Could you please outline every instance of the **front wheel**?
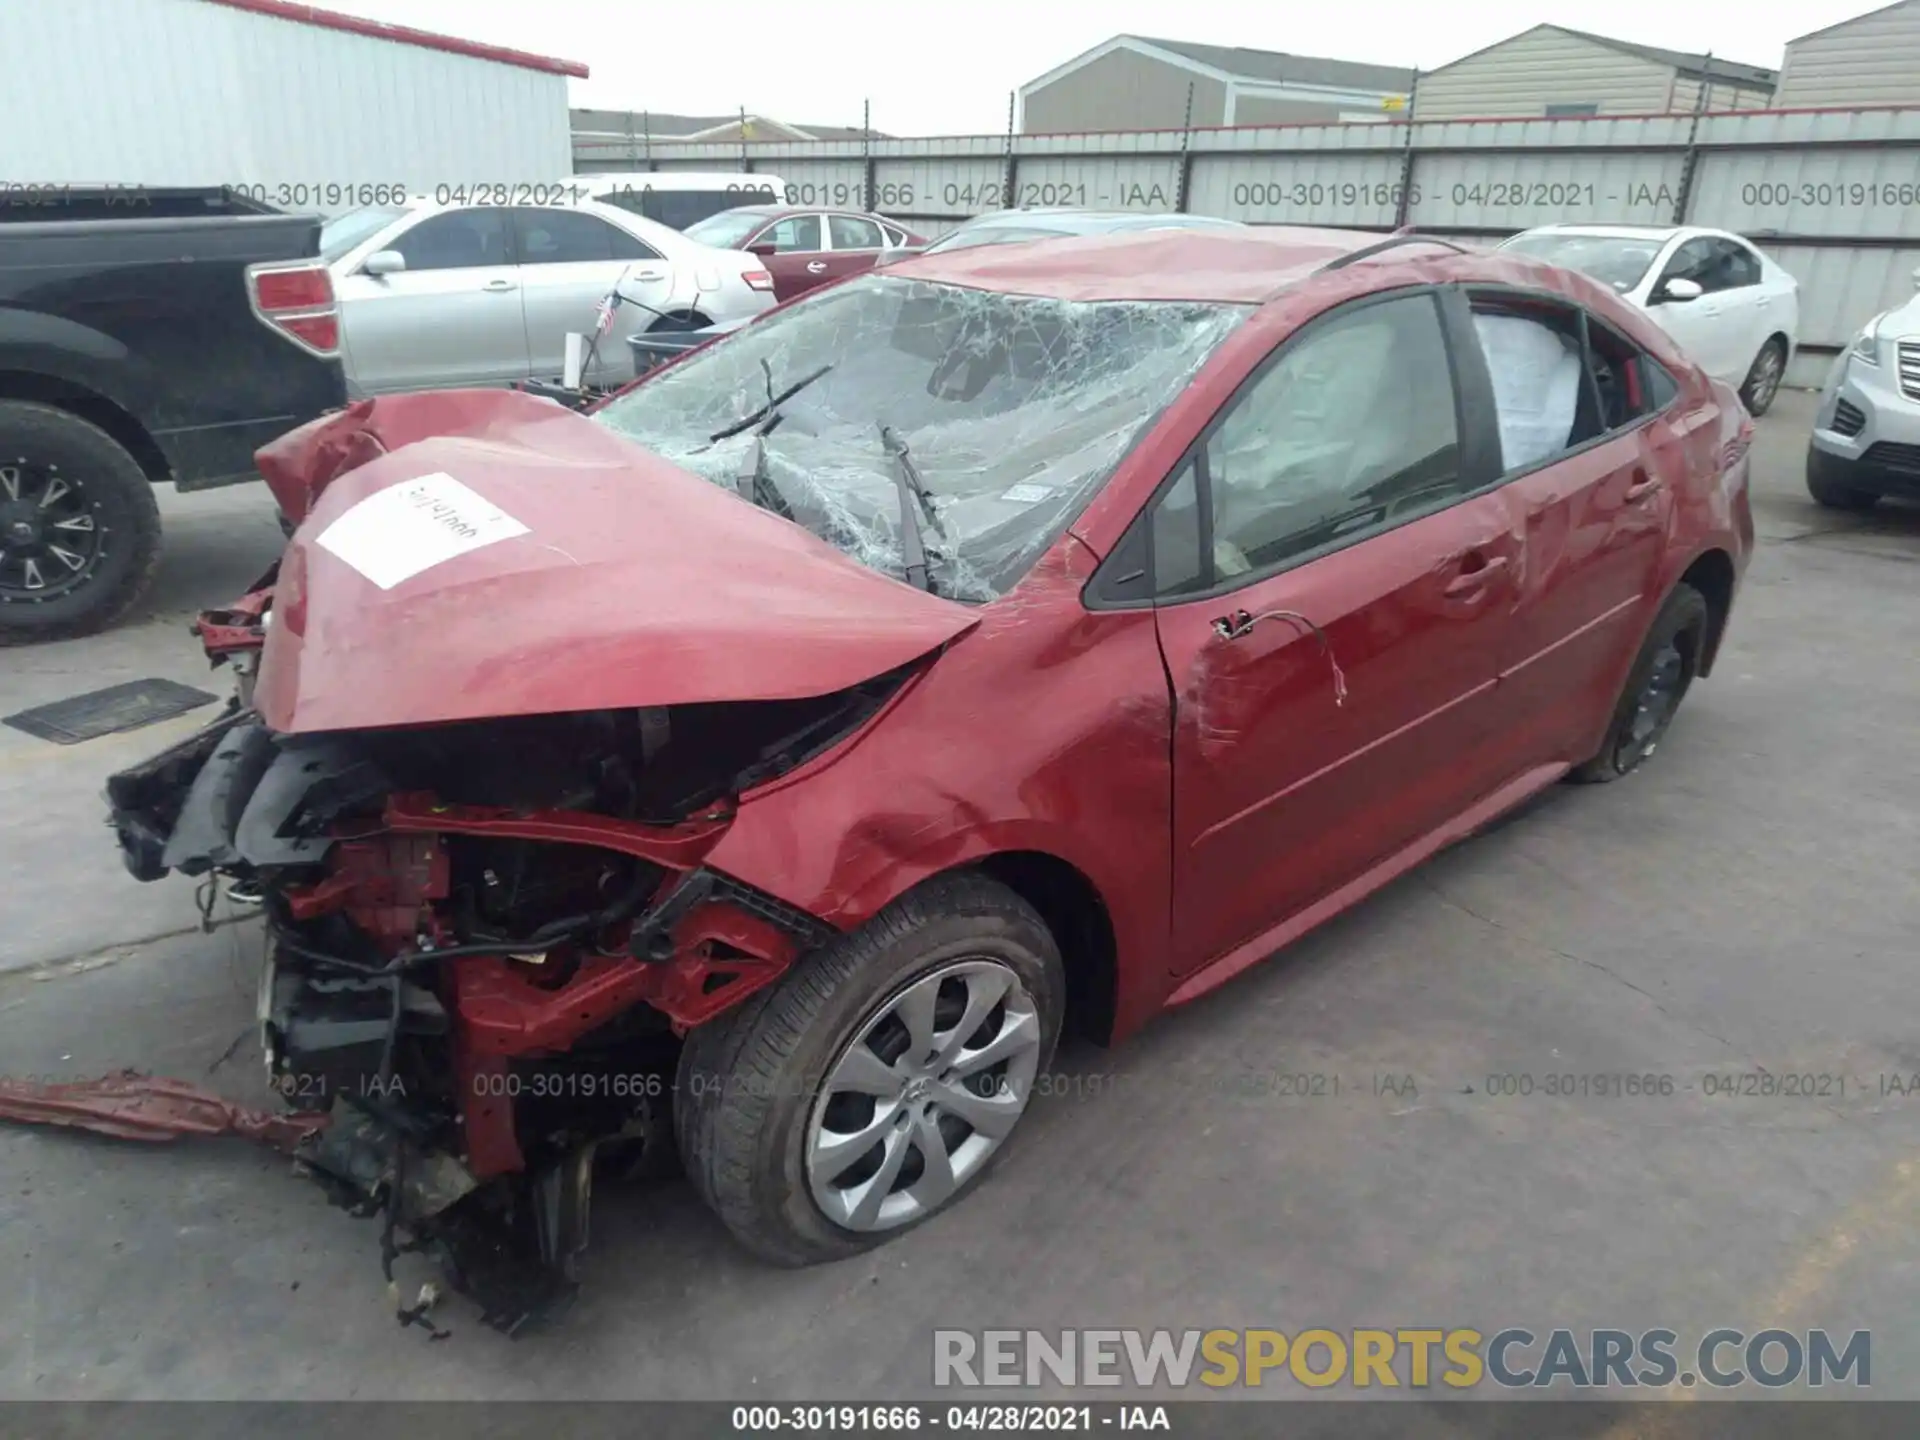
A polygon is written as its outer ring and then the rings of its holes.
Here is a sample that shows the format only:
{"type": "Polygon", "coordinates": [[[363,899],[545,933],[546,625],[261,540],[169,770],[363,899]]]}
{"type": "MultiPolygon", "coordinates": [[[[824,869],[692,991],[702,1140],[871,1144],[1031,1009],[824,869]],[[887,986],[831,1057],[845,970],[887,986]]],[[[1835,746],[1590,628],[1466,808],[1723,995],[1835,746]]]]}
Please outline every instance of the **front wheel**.
{"type": "Polygon", "coordinates": [[[133,456],[102,429],[66,411],[36,402],[0,402],[0,646],[68,638],[103,630],[125,616],[148,590],[158,566],[161,523],[153,486],[133,456]]]}
{"type": "Polygon", "coordinates": [[[798,1266],[849,1256],[879,1245],[950,1206],[981,1180],[1006,1147],[1056,1043],[1064,1007],[1064,970],[1054,939],[1033,909],[1005,887],[975,874],[932,881],[798,963],[782,981],[727,1016],[693,1031],[683,1048],[677,1084],[676,1127],[686,1170],[697,1191],[744,1246],[775,1264],[798,1266]]]}
{"type": "Polygon", "coordinates": [[[1572,772],[1570,778],[1579,783],[1606,783],[1628,774],[1651,757],[1669,727],[1696,675],[1706,640],[1709,612],[1704,596],[1687,584],[1677,585],[1655,620],[1633,665],[1598,754],[1572,772]]]}

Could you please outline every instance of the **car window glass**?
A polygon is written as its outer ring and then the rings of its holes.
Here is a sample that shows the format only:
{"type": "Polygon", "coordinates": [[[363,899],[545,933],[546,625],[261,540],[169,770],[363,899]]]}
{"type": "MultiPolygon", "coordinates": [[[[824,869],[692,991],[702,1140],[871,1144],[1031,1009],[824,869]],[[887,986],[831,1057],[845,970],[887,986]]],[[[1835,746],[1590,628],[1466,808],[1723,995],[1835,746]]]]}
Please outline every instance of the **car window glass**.
{"type": "Polygon", "coordinates": [[[1744,246],[1731,241],[1723,240],[1716,243],[1719,254],[1717,270],[1718,284],[1712,288],[1727,289],[1741,288],[1759,284],[1761,277],[1760,265],[1757,256],[1744,246]]]}
{"type": "Polygon", "coordinates": [[[1649,410],[1654,414],[1663,409],[1677,398],[1679,391],[1678,383],[1667,369],[1649,356],[1643,355],[1639,358],[1639,369],[1649,410]]]}
{"type": "Polygon", "coordinates": [[[880,227],[873,221],[858,217],[839,215],[829,216],[829,227],[834,250],[861,250],[882,248],[883,242],[880,227]]]}
{"type": "Polygon", "coordinates": [[[1211,566],[1216,580],[1261,571],[1385,524],[1450,503],[1461,494],[1455,397],[1438,310],[1432,296],[1424,294],[1366,305],[1331,320],[1296,342],[1236,401],[1208,440],[1204,454],[1212,518],[1211,566]]]}
{"type": "Polygon", "coordinates": [[[756,244],[772,245],[778,253],[820,251],[822,247],[820,218],[817,214],[785,217],[757,237],[756,244]]]}
{"type": "Polygon", "coordinates": [[[595,216],[565,209],[522,207],[515,212],[520,244],[520,264],[553,264],[651,258],[655,253],[632,235],[595,216]]]}
{"type": "Polygon", "coordinates": [[[899,228],[889,225],[882,226],[887,242],[891,246],[900,246],[908,243],[907,233],[899,228]]]}
{"type": "Polygon", "coordinates": [[[506,211],[496,208],[472,208],[446,212],[429,218],[402,234],[389,247],[404,256],[407,271],[506,266],[512,263],[506,211]]]}
{"type": "Polygon", "coordinates": [[[1714,247],[1711,242],[1703,238],[1688,241],[1677,250],[1663,272],[1662,281],[1683,278],[1702,285],[1703,292],[1714,288],[1710,282],[1714,279],[1715,261],[1714,247]]]}
{"type": "Polygon", "coordinates": [[[1665,371],[1641,352],[1638,347],[1589,314],[1587,328],[1589,365],[1593,375],[1601,424],[1606,431],[1621,428],[1658,411],[1677,391],[1669,376],[1666,399],[1656,401],[1648,381],[1649,370],[1665,375],[1665,371]]]}
{"type": "Polygon", "coordinates": [[[1201,562],[1200,518],[1194,464],[1189,460],[1178,480],[1163,494],[1152,516],[1152,553],[1156,596],[1171,597],[1207,588],[1210,574],[1201,562]]]}
{"type": "Polygon", "coordinates": [[[631,186],[621,185],[598,199],[682,231],[721,212],[741,206],[778,203],[773,191],[767,188],[742,188],[731,190],[681,190],[656,188],[647,180],[631,186]]]}

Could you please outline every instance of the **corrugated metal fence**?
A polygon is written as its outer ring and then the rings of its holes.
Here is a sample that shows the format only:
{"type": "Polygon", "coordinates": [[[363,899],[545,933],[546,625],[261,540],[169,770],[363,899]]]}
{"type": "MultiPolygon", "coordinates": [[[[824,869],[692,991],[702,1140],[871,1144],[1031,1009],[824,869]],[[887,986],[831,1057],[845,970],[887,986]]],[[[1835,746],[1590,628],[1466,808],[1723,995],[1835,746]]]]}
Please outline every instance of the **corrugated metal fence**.
{"type": "Polygon", "coordinates": [[[1251,221],[1388,230],[1405,225],[1453,238],[1488,240],[1546,223],[1704,224],[1747,234],[1800,281],[1802,353],[1794,379],[1810,384],[1867,318],[1912,294],[1920,258],[1920,108],[1564,119],[1451,121],[1035,136],[997,136],[778,143],[575,142],[575,170],[754,169],[783,177],[798,202],[878,209],[933,235],[981,212],[1013,206],[1063,205],[1186,211],[1251,221]]]}

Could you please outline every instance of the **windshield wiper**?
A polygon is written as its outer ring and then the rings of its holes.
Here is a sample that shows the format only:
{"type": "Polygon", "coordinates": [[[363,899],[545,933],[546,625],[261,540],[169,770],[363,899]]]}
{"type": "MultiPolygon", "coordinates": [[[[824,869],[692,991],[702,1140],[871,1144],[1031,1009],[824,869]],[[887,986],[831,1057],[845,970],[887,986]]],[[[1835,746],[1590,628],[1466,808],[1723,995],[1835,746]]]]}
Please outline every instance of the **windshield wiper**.
{"type": "Polygon", "coordinates": [[[945,530],[938,517],[931,496],[910,456],[907,446],[890,427],[883,423],[880,427],[882,445],[895,460],[894,478],[899,493],[901,538],[903,566],[908,582],[929,593],[934,590],[928,571],[927,556],[920,527],[921,513],[937,533],[945,537],[945,530]]]}
{"type": "MultiPolygon", "coordinates": [[[[768,402],[749,414],[710,435],[710,442],[716,443],[741,433],[778,413],[778,408],[832,369],[833,365],[829,361],[777,394],[769,394],[768,402]]],[[[767,369],[771,391],[770,369],[763,360],[763,368],[767,369]]]]}
{"type": "Polygon", "coordinates": [[[790,521],[796,519],[791,507],[768,473],[765,438],[783,419],[777,410],[767,415],[755,432],[751,456],[736,478],[736,489],[741,497],[790,521]]]}

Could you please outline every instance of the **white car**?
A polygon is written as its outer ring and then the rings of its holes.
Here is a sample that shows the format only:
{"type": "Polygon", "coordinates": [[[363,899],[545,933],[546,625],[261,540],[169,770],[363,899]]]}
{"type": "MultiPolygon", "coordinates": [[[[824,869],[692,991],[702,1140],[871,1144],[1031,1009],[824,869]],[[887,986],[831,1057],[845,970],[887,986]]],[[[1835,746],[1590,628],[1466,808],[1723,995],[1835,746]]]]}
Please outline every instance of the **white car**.
{"type": "Polygon", "coordinates": [[[1793,277],[1744,238],[1725,231],[1699,227],[1654,227],[1555,225],[1522,232],[1497,247],[1587,274],[1642,308],[1710,374],[1736,388],[1750,413],[1758,417],[1770,407],[1797,343],[1798,287],[1793,277]]]}
{"type": "MultiPolygon", "coordinates": [[[[1824,507],[1862,511],[1871,509],[1884,494],[1920,501],[1920,293],[1902,305],[1870,318],[1833,364],[1823,387],[1807,456],[1806,483],[1813,498],[1824,507]]],[[[1916,290],[1920,292],[1920,268],[1912,272],[1916,290]]]]}
{"type": "Polygon", "coordinates": [[[419,201],[357,210],[326,223],[320,244],[340,309],[343,359],[353,394],[496,385],[562,376],[567,333],[595,334],[600,303],[617,287],[628,307],[618,313],[619,330],[600,339],[587,379],[606,385],[632,377],[632,358],[624,336],[653,328],[699,328],[753,317],[774,306],[773,280],[761,257],[712,248],[625,210],[589,200],[523,205],[447,204],[419,201]]]}

